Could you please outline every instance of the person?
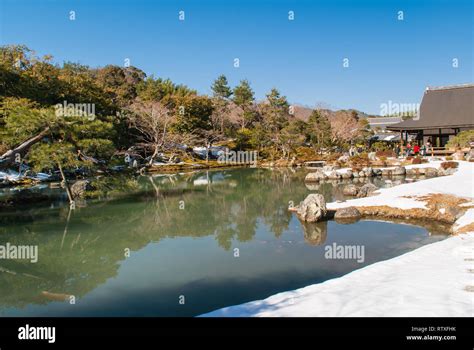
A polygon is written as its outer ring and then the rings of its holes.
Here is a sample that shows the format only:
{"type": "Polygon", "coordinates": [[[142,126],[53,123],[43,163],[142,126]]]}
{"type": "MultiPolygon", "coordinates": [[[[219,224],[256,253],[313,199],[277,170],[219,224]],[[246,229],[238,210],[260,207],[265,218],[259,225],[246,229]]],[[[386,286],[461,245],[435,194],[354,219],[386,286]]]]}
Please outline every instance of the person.
{"type": "Polygon", "coordinates": [[[423,143],[422,146],[420,148],[420,154],[423,156],[427,155],[426,154],[426,147],[423,143]]]}
{"type": "Polygon", "coordinates": [[[394,148],[394,151],[396,155],[396,158],[399,158],[400,152],[400,145],[397,143],[394,148]]]}
{"type": "Polygon", "coordinates": [[[419,147],[418,143],[416,143],[413,148],[413,151],[414,155],[418,155],[420,151],[420,147],[419,147]]]}
{"type": "Polygon", "coordinates": [[[432,152],[430,153],[433,153],[432,147],[432,143],[431,138],[428,138],[426,145],[426,152],[428,153],[432,152]]]}
{"type": "Polygon", "coordinates": [[[407,157],[411,155],[412,147],[410,143],[407,143],[406,150],[406,155],[407,157]]]}

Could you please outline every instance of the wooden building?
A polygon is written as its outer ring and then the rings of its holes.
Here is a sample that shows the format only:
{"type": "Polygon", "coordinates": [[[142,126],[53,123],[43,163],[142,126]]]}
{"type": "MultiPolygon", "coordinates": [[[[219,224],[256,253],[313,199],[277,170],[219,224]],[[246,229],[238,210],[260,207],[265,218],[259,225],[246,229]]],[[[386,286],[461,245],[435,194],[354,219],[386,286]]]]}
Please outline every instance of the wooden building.
{"type": "Polygon", "coordinates": [[[465,130],[474,129],[474,84],[466,84],[464,85],[451,86],[426,89],[421,103],[418,117],[413,119],[406,120],[394,125],[387,126],[388,130],[400,132],[402,140],[407,140],[409,135],[413,135],[418,142],[425,144],[429,139],[434,147],[444,147],[450,138],[465,130]]]}

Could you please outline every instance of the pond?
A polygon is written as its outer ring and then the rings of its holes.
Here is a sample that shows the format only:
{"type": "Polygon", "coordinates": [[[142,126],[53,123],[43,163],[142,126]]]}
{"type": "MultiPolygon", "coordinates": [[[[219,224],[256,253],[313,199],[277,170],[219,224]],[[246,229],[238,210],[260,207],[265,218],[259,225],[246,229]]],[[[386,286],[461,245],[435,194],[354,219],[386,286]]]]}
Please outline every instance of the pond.
{"type": "Polygon", "coordinates": [[[0,245],[29,245],[38,247],[38,260],[35,264],[27,260],[0,260],[0,316],[194,316],[227,306],[264,298],[276,293],[335,278],[372,263],[391,258],[446,237],[442,228],[436,232],[419,226],[373,221],[360,221],[346,226],[332,221],[303,225],[287,209],[290,202],[297,203],[316,191],[324,195],[327,201],[344,200],[341,183],[325,183],[307,188],[304,183],[305,170],[240,168],[234,169],[128,178],[100,198],[79,203],[75,211],[70,211],[60,190],[43,189],[53,198],[48,202],[9,210],[0,209],[0,245]],[[331,259],[324,253],[334,245],[363,247],[364,258],[331,259]]]}

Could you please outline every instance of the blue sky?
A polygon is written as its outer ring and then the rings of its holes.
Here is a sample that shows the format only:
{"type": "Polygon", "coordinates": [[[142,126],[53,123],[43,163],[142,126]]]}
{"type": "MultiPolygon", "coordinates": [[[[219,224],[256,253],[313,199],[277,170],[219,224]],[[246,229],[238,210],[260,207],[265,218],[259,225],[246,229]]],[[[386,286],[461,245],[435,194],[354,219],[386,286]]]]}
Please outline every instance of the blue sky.
{"type": "Polygon", "coordinates": [[[448,85],[473,82],[473,0],[382,0],[352,0],[252,0],[227,1],[205,0],[0,0],[0,44],[25,44],[40,55],[53,54],[55,62],[72,61],[96,67],[111,64],[123,65],[126,58],[130,58],[131,64],[154,76],[167,77],[196,89],[201,93],[209,93],[212,80],[224,73],[232,85],[245,78],[249,80],[259,100],[273,87],[277,87],[291,102],[313,106],[317,103],[324,103],[334,108],[354,108],[370,113],[379,113],[381,104],[390,100],[396,103],[419,103],[426,86],[448,85]],[[185,11],[185,21],[178,21],[179,10],[185,11]],[[76,21],[68,20],[71,9],[76,12],[76,21]],[[288,11],[294,11],[295,18],[292,22],[288,20],[288,11]],[[404,11],[404,21],[397,20],[398,11],[404,11]],[[240,58],[240,68],[234,68],[234,58],[240,58]],[[349,68],[343,68],[343,58],[349,58],[349,68]],[[458,59],[458,69],[452,66],[454,57],[458,59]]]}

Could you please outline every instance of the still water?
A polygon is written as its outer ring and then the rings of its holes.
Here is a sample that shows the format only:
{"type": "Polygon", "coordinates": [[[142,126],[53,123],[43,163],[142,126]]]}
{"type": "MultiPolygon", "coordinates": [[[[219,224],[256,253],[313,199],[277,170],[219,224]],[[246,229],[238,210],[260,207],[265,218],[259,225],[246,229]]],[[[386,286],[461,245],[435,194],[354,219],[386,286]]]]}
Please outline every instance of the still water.
{"type": "Polygon", "coordinates": [[[441,232],[430,232],[424,227],[373,221],[362,221],[347,225],[330,221],[304,226],[287,209],[290,202],[298,203],[310,193],[322,193],[327,201],[344,200],[342,189],[345,183],[331,182],[305,187],[303,171],[252,169],[233,169],[122,179],[113,184],[104,181],[98,198],[78,203],[76,210],[70,212],[62,194],[58,197],[59,190],[37,189],[51,197],[50,201],[13,210],[0,209],[0,245],[34,245],[38,247],[38,263],[21,260],[0,260],[0,316],[194,316],[223,307],[263,298],[276,293],[335,278],[372,263],[394,257],[416,248],[446,238],[441,232]],[[359,245],[364,247],[365,259],[363,264],[351,259],[332,260],[325,258],[325,246],[334,244],[341,245],[359,245]]]}

